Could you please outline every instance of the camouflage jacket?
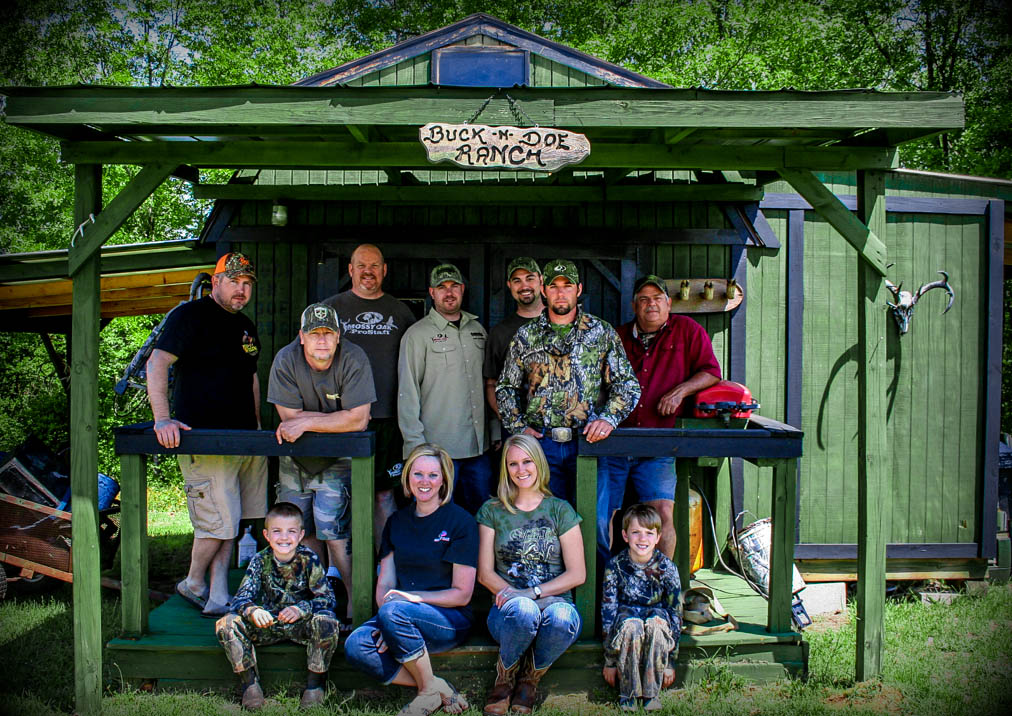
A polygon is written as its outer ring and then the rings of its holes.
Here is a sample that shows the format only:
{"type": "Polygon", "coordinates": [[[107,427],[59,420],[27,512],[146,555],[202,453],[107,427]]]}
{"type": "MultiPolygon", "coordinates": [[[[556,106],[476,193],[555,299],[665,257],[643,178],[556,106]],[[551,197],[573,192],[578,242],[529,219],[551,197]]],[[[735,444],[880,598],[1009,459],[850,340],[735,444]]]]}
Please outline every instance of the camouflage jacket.
{"type": "Polygon", "coordinates": [[[295,605],[306,615],[320,614],[335,617],[336,600],[318,557],[307,547],[300,545],[294,557],[287,563],[278,563],[269,547],[255,554],[251,560],[241,583],[232,601],[231,611],[245,617],[251,607],[262,607],[276,617],[286,606],[295,605]]]}
{"type": "Polygon", "coordinates": [[[592,421],[602,419],[616,427],[633,411],[640,396],[641,388],[616,332],[608,322],[578,310],[574,326],[565,337],[560,337],[551,326],[546,312],[518,329],[508,351],[505,364],[496,388],[496,395],[503,426],[511,433],[520,433],[528,426],[536,429],[558,427],[579,428],[592,421]]]}
{"type": "Polygon", "coordinates": [[[677,656],[678,642],[682,626],[681,588],[678,569],[664,554],[655,549],[654,554],[646,564],[642,565],[633,562],[627,549],[611,558],[605,569],[603,580],[601,611],[606,666],[615,666],[618,653],[611,647],[616,630],[624,619],[631,618],[647,619],[656,616],[666,620],[675,644],[671,657],[677,656]]]}

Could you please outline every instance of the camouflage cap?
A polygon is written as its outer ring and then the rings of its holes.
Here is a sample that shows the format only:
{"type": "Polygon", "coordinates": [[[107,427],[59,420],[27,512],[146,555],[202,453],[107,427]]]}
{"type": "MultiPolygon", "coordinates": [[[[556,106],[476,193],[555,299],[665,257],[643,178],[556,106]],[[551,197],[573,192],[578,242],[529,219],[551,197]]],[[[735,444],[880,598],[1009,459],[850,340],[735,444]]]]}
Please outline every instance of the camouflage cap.
{"type": "Polygon", "coordinates": [[[558,259],[546,262],[543,274],[546,284],[550,284],[555,278],[564,277],[576,285],[580,283],[578,270],[576,266],[572,261],[564,259],[558,259]]]}
{"type": "Polygon", "coordinates": [[[227,278],[235,278],[242,275],[248,275],[253,281],[257,280],[254,264],[243,254],[238,252],[232,252],[222,256],[218,261],[215,267],[214,274],[219,274],[224,273],[227,278]]]}
{"type": "Polygon", "coordinates": [[[653,274],[644,276],[637,280],[634,286],[633,296],[639,293],[642,288],[647,285],[655,285],[665,296],[669,295],[667,290],[665,281],[659,277],[653,274]]]}
{"type": "Polygon", "coordinates": [[[303,312],[301,318],[301,332],[308,333],[319,328],[325,328],[336,333],[340,333],[340,326],[338,316],[334,308],[324,303],[314,303],[307,307],[303,312]]]}
{"type": "Polygon", "coordinates": [[[429,286],[432,288],[436,287],[446,281],[450,281],[461,284],[465,283],[464,279],[459,269],[452,264],[446,263],[435,267],[430,274],[429,286]]]}
{"type": "Polygon", "coordinates": [[[525,256],[521,256],[513,259],[509,264],[507,268],[506,275],[507,280],[511,279],[515,270],[522,269],[540,275],[541,270],[537,263],[532,257],[525,256]]]}

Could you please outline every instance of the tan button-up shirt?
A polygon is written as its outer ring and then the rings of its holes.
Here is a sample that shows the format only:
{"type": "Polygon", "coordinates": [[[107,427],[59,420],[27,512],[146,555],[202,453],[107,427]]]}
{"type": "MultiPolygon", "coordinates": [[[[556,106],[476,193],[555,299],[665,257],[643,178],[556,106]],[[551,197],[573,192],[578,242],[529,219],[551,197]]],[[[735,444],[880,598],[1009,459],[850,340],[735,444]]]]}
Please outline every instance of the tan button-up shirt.
{"type": "Polygon", "coordinates": [[[487,333],[473,314],[462,312],[459,330],[433,308],[425,317],[414,324],[405,332],[400,347],[398,373],[398,423],[404,439],[404,458],[423,441],[439,444],[455,459],[474,457],[485,452],[489,444],[482,371],[487,333]]]}

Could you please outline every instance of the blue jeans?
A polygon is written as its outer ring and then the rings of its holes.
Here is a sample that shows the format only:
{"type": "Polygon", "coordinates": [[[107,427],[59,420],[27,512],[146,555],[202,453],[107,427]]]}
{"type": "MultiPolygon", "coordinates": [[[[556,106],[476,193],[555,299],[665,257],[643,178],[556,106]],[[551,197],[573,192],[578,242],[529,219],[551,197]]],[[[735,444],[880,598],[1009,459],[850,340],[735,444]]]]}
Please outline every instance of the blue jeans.
{"type": "Polygon", "coordinates": [[[548,668],[577,640],[581,627],[581,620],[575,607],[567,602],[554,602],[541,610],[536,602],[526,597],[515,597],[507,602],[501,609],[493,605],[488,615],[487,624],[492,637],[500,644],[500,657],[507,668],[514,666],[533,643],[534,669],[548,668]]]}
{"type": "Polygon", "coordinates": [[[454,503],[462,507],[472,515],[476,514],[478,510],[496,491],[493,486],[493,473],[489,455],[485,453],[471,458],[453,459],[454,469],[454,492],[453,499],[454,503]]]}
{"type": "Polygon", "coordinates": [[[345,642],[345,657],[350,664],[387,685],[392,681],[404,663],[418,659],[427,649],[431,654],[455,648],[468,637],[473,621],[469,608],[447,608],[421,603],[394,601],[381,606],[377,615],[353,631],[345,642]],[[380,635],[387,646],[386,652],[377,652],[376,634],[380,635]]]}
{"type": "Polygon", "coordinates": [[[577,463],[577,438],[563,444],[550,439],[550,428],[543,428],[544,435],[539,441],[546,457],[550,472],[549,487],[554,496],[564,499],[575,507],[575,490],[577,463]]]}
{"type": "Polygon", "coordinates": [[[637,458],[629,457],[600,457],[598,463],[597,536],[599,553],[607,561],[611,552],[608,530],[612,515],[617,510],[621,509],[628,481],[632,481],[637,500],[641,502],[660,500],[673,500],[677,481],[674,457],[637,458]]]}

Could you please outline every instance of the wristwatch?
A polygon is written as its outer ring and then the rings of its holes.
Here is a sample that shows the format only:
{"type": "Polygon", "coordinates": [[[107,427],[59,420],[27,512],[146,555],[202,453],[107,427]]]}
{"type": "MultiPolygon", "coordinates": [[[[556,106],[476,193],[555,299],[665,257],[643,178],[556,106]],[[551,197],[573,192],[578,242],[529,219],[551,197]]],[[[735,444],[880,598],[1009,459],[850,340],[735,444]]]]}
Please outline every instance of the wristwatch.
{"type": "Polygon", "coordinates": [[[542,596],[542,591],[539,585],[535,585],[533,588],[533,592],[535,596],[536,599],[540,599],[542,596]]]}

